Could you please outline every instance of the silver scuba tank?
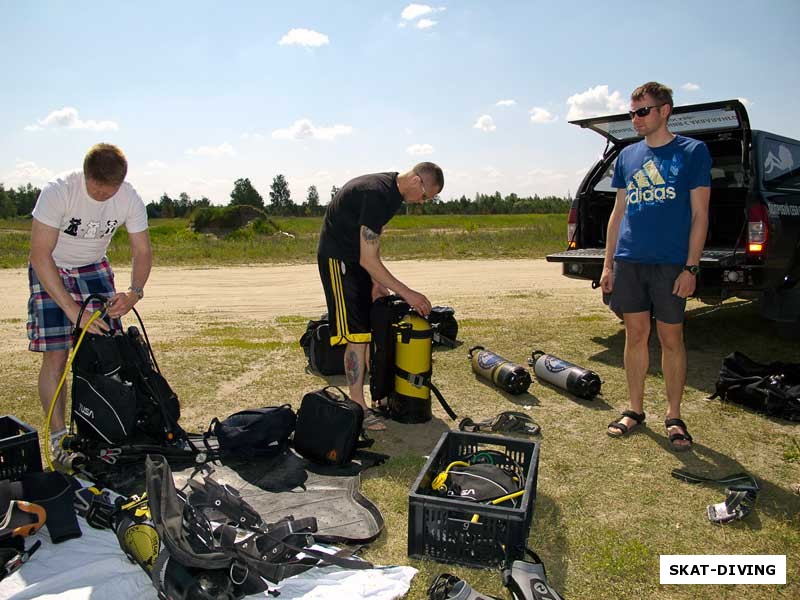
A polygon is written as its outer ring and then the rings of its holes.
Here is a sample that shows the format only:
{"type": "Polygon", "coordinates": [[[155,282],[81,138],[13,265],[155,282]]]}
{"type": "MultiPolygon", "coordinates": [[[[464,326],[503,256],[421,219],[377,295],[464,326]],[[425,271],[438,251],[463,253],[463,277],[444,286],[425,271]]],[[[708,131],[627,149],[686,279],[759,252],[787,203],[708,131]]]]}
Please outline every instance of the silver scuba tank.
{"type": "Polygon", "coordinates": [[[479,376],[493,383],[498,387],[511,394],[516,395],[526,393],[532,382],[530,372],[523,366],[515,364],[481,346],[475,346],[469,350],[469,357],[471,361],[472,369],[479,376]]]}
{"type": "Polygon", "coordinates": [[[540,381],[544,381],[562,389],[579,398],[590,400],[594,399],[600,392],[602,382],[598,374],[594,372],[539,350],[533,352],[531,357],[528,361],[529,365],[533,367],[535,375],[540,381]]]}

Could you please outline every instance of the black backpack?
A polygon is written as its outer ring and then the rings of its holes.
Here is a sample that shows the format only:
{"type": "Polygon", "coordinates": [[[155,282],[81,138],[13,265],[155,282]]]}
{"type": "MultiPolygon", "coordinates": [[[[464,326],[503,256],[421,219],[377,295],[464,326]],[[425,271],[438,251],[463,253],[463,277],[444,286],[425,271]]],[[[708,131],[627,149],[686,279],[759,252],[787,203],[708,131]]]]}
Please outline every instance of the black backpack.
{"type": "Polygon", "coordinates": [[[715,392],[709,399],[719,398],[724,401],[740,404],[757,411],[792,421],[800,421],[800,363],[771,362],[765,364],[756,362],[740,352],[733,352],[723,359],[715,392]]]}
{"type": "Polygon", "coordinates": [[[288,446],[288,440],[295,428],[296,416],[289,403],[281,406],[249,409],[234,413],[222,421],[215,417],[210,423],[206,437],[213,435],[217,438],[220,452],[224,453],[246,458],[276,456],[288,446]]]}
{"type": "Polygon", "coordinates": [[[127,331],[106,335],[86,334],[76,352],[73,360],[72,415],[79,437],[104,443],[139,442],[171,445],[187,436],[178,424],[180,409],[178,398],[160,372],[149,343],[136,326],[130,326],[127,331]]]}
{"type": "Polygon", "coordinates": [[[318,320],[309,320],[306,331],[299,340],[301,346],[308,361],[308,369],[321,375],[339,375],[344,374],[344,362],[345,344],[330,346],[330,324],[326,313],[318,320]]]}

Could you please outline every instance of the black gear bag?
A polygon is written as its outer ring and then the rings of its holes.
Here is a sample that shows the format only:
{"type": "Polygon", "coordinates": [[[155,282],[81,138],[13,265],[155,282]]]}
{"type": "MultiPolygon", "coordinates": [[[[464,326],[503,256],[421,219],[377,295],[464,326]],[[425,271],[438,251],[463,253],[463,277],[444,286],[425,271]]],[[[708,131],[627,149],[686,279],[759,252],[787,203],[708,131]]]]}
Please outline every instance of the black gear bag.
{"type": "Polygon", "coordinates": [[[296,416],[289,403],[276,407],[268,407],[244,410],[233,414],[221,421],[215,417],[211,422],[204,438],[213,436],[217,438],[220,453],[246,458],[276,456],[286,448],[288,440],[295,428],[296,416]]]}
{"type": "Polygon", "coordinates": [[[344,374],[344,356],[346,345],[330,346],[330,323],[326,313],[318,320],[309,320],[306,331],[300,339],[299,343],[303,350],[308,362],[307,368],[313,372],[324,376],[344,374]]]}
{"type": "Polygon", "coordinates": [[[724,401],[740,404],[757,411],[792,421],[800,421],[800,363],[772,362],[764,364],[756,362],[740,352],[733,352],[723,359],[715,392],[709,399],[719,398],[724,401]]]}
{"type": "Polygon", "coordinates": [[[304,395],[298,412],[294,438],[294,448],[299,454],[315,463],[326,465],[340,465],[350,461],[358,448],[370,447],[374,441],[367,438],[363,432],[364,411],[360,405],[352,400],[339,387],[329,386],[304,395]]]}
{"type": "Polygon", "coordinates": [[[432,341],[433,345],[441,345],[453,348],[457,346],[457,337],[459,328],[458,323],[454,315],[454,308],[447,306],[433,306],[430,313],[427,317],[433,331],[432,341]]]}

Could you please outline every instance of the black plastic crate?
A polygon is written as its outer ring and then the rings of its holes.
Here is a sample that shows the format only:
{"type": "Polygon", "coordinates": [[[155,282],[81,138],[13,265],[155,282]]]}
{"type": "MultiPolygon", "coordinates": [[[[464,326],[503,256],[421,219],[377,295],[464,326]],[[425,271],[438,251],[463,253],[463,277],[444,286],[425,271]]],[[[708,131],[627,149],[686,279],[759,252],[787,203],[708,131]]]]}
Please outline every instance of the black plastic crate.
{"type": "Polygon", "coordinates": [[[11,415],[0,416],[0,480],[5,479],[19,480],[26,472],[42,472],[42,463],[37,430],[11,415]]]}
{"type": "Polygon", "coordinates": [[[448,431],[443,434],[409,492],[408,555],[415,558],[429,558],[440,562],[460,564],[475,567],[497,567],[514,560],[523,558],[535,503],[539,454],[539,443],[522,439],[475,433],[448,431]],[[502,453],[522,466],[525,477],[524,493],[519,508],[487,505],[454,498],[436,496],[431,489],[432,480],[453,461],[482,450],[494,450],[502,453]]]}

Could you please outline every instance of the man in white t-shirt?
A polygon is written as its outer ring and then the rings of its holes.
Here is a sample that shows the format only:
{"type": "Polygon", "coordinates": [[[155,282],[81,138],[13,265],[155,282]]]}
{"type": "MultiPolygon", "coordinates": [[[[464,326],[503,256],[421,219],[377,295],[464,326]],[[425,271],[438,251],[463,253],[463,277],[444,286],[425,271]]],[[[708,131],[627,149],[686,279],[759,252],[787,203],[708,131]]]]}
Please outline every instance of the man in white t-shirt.
{"type": "MultiPolygon", "coordinates": [[[[46,416],[65,367],[72,341],[71,337],[83,301],[94,293],[107,299],[107,320],[94,320],[88,331],[98,333],[121,328],[120,320],[144,295],[143,289],[151,270],[152,258],[146,211],[143,201],[130,184],[124,181],[127,171],[127,160],[120,149],[110,144],[97,144],[87,151],[82,171],[74,172],[44,186],[33,211],[29,273],[30,294],[27,327],[30,351],[41,352],[43,358],[38,380],[38,392],[46,416]],[[121,225],[126,225],[132,256],[131,283],[126,293],[116,293],[114,275],[105,254],[113,235],[121,225]]],[[[69,458],[59,444],[65,434],[66,386],[61,389],[52,417],[50,440],[57,465],[70,468],[69,458]]],[[[83,328],[101,304],[91,301],[80,322],[83,328]]]]}

